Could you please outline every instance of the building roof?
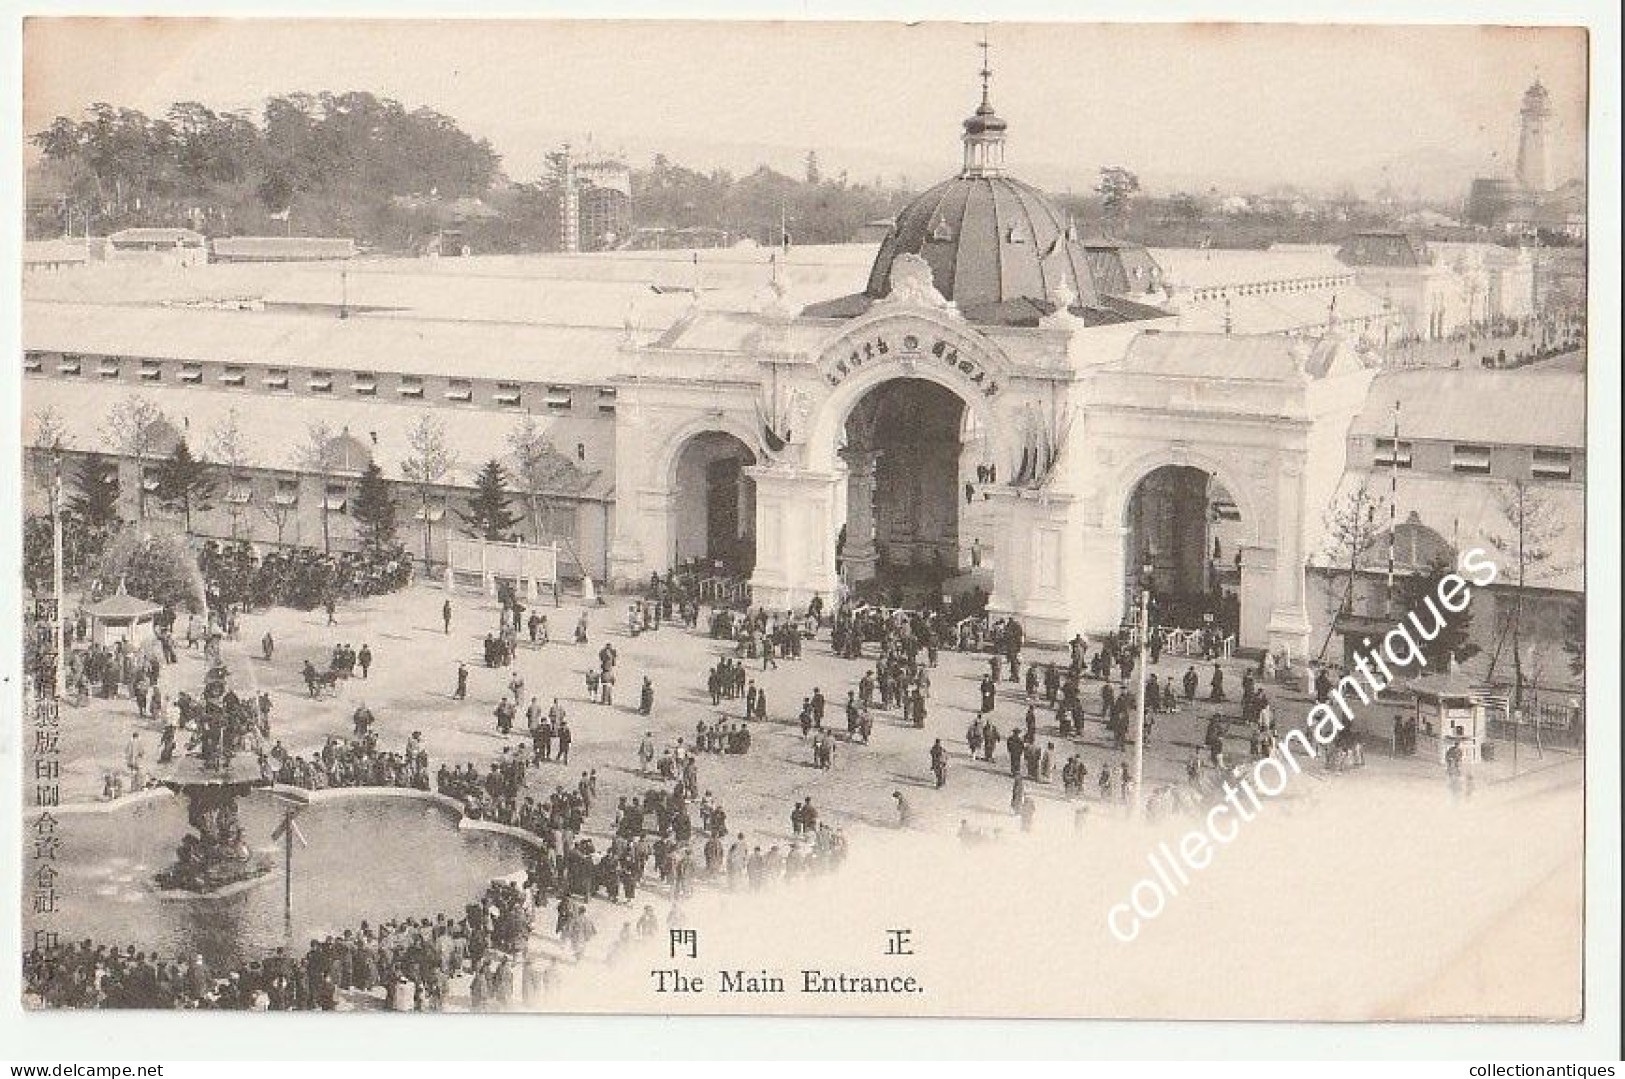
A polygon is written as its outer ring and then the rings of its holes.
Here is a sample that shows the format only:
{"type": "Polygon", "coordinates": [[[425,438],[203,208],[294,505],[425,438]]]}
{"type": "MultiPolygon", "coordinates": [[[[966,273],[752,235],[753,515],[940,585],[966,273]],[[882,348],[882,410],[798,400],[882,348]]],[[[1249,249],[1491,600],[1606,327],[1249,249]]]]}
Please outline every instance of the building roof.
{"type": "Polygon", "coordinates": [[[1164,278],[1170,287],[1182,290],[1211,289],[1349,277],[1352,269],[1337,259],[1337,248],[1331,245],[1276,245],[1266,249],[1154,248],[1148,253],[1162,268],[1164,278]]]}
{"type": "Polygon", "coordinates": [[[288,261],[354,258],[357,253],[355,240],[345,237],[235,236],[215,238],[210,244],[215,258],[270,259],[288,261]]]}
{"type": "Polygon", "coordinates": [[[23,265],[38,263],[62,263],[71,262],[82,263],[88,261],[89,255],[88,245],[84,240],[65,239],[25,241],[22,246],[23,265]]]}
{"type": "Polygon", "coordinates": [[[445,375],[581,384],[605,384],[625,367],[628,355],[620,349],[624,330],[592,327],[450,321],[418,318],[320,315],[167,307],[25,302],[22,333],[25,350],[278,366],[300,369],[384,371],[430,376],[445,375]]]}
{"type": "Polygon", "coordinates": [[[1413,234],[1399,231],[1374,230],[1355,234],[1348,239],[1338,251],[1338,259],[1351,266],[1419,267],[1429,265],[1432,260],[1426,243],[1413,234]]]}
{"type": "Polygon", "coordinates": [[[1000,305],[1019,299],[1047,304],[1057,286],[1066,289],[1082,307],[1093,306],[1097,295],[1086,256],[1072,225],[1041,191],[1011,177],[997,174],[961,174],[936,185],[914,199],[898,215],[873,264],[865,294],[873,300],[890,294],[892,262],[905,252],[920,255],[930,265],[936,289],[975,321],[996,321],[1000,305]],[[995,318],[976,318],[979,311],[995,318]]]}
{"type": "Polygon", "coordinates": [[[199,233],[189,229],[170,227],[131,227],[111,234],[106,238],[110,243],[117,245],[127,243],[182,243],[190,245],[202,245],[205,238],[199,233]]]}
{"type": "Polygon", "coordinates": [[[1170,377],[1278,382],[1297,382],[1304,378],[1292,341],[1284,336],[1267,334],[1248,335],[1201,333],[1165,333],[1148,331],[1134,337],[1118,365],[1125,371],[1170,377]]]}
{"type": "Polygon", "coordinates": [[[1098,291],[1104,295],[1141,297],[1162,290],[1162,268],[1143,245],[1116,241],[1092,240],[1083,244],[1092,278],[1098,291]]]}
{"type": "Polygon", "coordinates": [[[161,608],[159,604],[132,596],[121,591],[94,604],[87,608],[87,613],[93,618],[103,620],[121,620],[136,619],[156,614],[161,608]]]}
{"type": "MultiPolygon", "coordinates": [[[[448,486],[471,486],[478,468],[490,458],[508,459],[508,436],[528,414],[461,407],[412,405],[375,398],[299,398],[295,416],[257,394],[200,388],[162,390],[125,384],[29,379],[22,384],[24,445],[35,445],[39,412],[50,407],[65,427],[65,443],[76,452],[116,454],[105,418],[116,403],[127,398],[145,399],[183,426],[195,453],[208,460],[213,434],[234,410],[248,456],[244,467],[299,472],[298,455],[309,425],[324,424],[337,435],[351,471],[360,471],[369,456],[390,480],[402,479],[401,464],[410,456],[409,434],[426,413],[443,423],[447,445],[457,454],[457,465],[444,481],[448,486]]],[[[588,475],[585,489],[560,494],[605,498],[613,481],[614,425],[608,418],[528,413],[540,432],[588,475]],[[586,452],[583,460],[575,456],[578,442],[586,452]]]]}
{"type": "Polygon", "coordinates": [[[1392,437],[1394,401],[1400,402],[1401,439],[1428,440],[1583,450],[1586,444],[1586,408],[1584,371],[1545,368],[1499,371],[1476,369],[1419,368],[1383,372],[1374,380],[1365,406],[1350,426],[1351,436],[1392,437]]]}

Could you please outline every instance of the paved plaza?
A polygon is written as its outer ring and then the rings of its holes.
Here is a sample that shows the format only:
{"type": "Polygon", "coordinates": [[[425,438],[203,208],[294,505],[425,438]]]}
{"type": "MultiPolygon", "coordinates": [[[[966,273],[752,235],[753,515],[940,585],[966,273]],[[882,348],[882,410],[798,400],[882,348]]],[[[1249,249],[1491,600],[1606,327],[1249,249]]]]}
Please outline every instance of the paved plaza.
{"type": "MultiPolygon", "coordinates": [[[[587,610],[591,641],[584,647],[568,642],[581,610],[578,601],[537,608],[548,617],[552,641],[545,645],[520,644],[515,668],[483,666],[482,641],[497,625],[496,601],[475,595],[454,595],[451,631],[441,629],[442,589],[421,583],[399,593],[347,602],[329,626],[325,612],[275,608],[243,615],[239,637],[221,644],[232,687],[242,696],[266,690],[273,701],[272,736],[292,752],[309,756],[331,735],[350,736],[352,713],[363,703],[373,712],[381,749],[399,751],[413,731],[421,731],[432,768],[473,762],[482,768],[509,747],[529,747],[522,714],[511,737],[498,734],[494,711],[515,669],[544,708],[557,696],[575,734],[570,764],[544,763],[529,772],[529,794],[544,795],[558,785],[573,787],[585,770],[597,771],[601,806],[662,784],[655,775],[639,775],[636,751],[644,732],[652,732],[657,751],[684,739],[691,746],[697,722],[743,719],[742,698],[712,706],[705,685],[706,670],[735,644],[676,626],[629,636],[620,596],[587,610]],[[374,658],[369,678],[341,681],[337,693],[311,699],[300,675],[305,660],[326,671],[334,645],[369,646],[374,658]],[[616,702],[610,707],[589,701],[585,677],[606,640],[619,652],[616,702]],[[638,688],[645,674],[654,682],[655,702],[650,717],[637,715],[638,688]],[[453,699],[458,661],[469,666],[469,697],[453,699]],[[271,663],[259,654],[266,631],[277,641],[271,663]]],[[[944,651],[932,676],[926,729],[904,728],[899,711],[877,710],[871,745],[845,741],[843,701],[873,660],[873,644],[864,661],[833,657],[827,629],[806,645],[802,656],[762,671],[760,661],[745,661],[751,678],[767,693],[769,721],[752,723],[753,743],[747,755],[700,754],[699,781],[728,811],[731,828],[774,843],[790,838],[789,807],[809,795],[828,824],[894,826],[893,790],[905,791],[920,827],[1003,826],[1009,817],[1010,777],[1002,747],[992,763],[969,759],[964,733],[978,703],[978,681],[988,669],[987,654],[944,651]],[[802,700],[817,688],[829,699],[825,722],[838,732],[833,768],[819,770],[796,720],[802,700]],[[927,754],[938,737],[951,754],[947,787],[935,790],[927,754]]],[[[133,729],[149,742],[149,769],[156,757],[160,725],[139,716],[128,696],[63,708],[63,801],[100,800],[106,774],[123,769],[125,745],[133,729]]],[[[1215,709],[1233,719],[1229,756],[1245,760],[1248,748],[1236,701],[1245,660],[1225,661],[1229,704],[1182,703],[1180,713],[1158,716],[1146,751],[1146,787],[1185,782],[1187,766],[1215,709]]],[[[1042,815],[1060,809],[1060,764],[1077,751],[1091,771],[1084,802],[1096,803],[1094,776],[1133,758],[1116,750],[1099,719],[1099,682],[1085,678],[1082,699],[1091,716],[1081,740],[1060,737],[1051,710],[1039,699],[1039,742],[1054,746],[1055,778],[1050,784],[1028,784],[1042,815]]],[[[1367,771],[1442,784],[1442,769],[1425,757],[1391,760],[1386,736],[1391,712],[1364,719],[1367,771]]],[[[201,650],[182,650],[162,676],[166,699],[201,688],[206,663],[201,650]]],[[[1027,701],[1021,685],[1001,684],[994,722],[1004,734],[1023,723],[1027,701]]],[[[1283,729],[1306,711],[1305,697],[1286,686],[1269,687],[1283,729]]],[[[1205,694],[1212,664],[1165,654],[1154,669],[1176,681],[1194,662],[1205,694]]],[[[1029,649],[1025,660],[1066,662],[1064,653],[1029,649]]],[[[589,821],[589,833],[609,828],[608,810],[589,821]]],[[[1487,780],[1504,776],[1510,764],[1485,765],[1487,780]]],[[[1525,746],[1523,768],[1543,763],[1525,746]]],[[[1359,771],[1336,778],[1359,783],[1359,771]]],[[[1563,759],[1548,749],[1545,763],[1563,759]]]]}

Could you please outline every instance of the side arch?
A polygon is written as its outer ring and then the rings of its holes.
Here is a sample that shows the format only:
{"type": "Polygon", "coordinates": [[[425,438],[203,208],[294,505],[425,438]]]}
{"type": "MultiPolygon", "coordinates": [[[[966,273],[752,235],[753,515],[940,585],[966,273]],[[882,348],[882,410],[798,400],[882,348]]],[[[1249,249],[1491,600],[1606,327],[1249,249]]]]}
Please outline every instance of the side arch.
{"type": "Polygon", "coordinates": [[[1163,446],[1144,450],[1116,469],[1105,493],[1102,521],[1113,527],[1125,527],[1133,494],[1142,482],[1152,473],[1163,467],[1176,466],[1198,468],[1216,477],[1230,493],[1241,516],[1242,531],[1248,545],[1272,547],[1276,544],[1273,531],[1265,531],[1263,515],[1266,504],[1233,464],[1200,450],[1178,449],[1163,446]]]}

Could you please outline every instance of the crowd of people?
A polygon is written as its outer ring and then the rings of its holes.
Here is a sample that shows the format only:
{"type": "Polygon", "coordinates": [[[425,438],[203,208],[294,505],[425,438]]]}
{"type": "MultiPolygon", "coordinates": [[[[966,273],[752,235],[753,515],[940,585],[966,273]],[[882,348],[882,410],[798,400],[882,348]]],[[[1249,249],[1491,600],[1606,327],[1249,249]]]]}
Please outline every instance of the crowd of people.
{"type": "Polygon", "coordinates": [[[46,1007],[130,1009],[245,1010],[334,1010],[348,994],[365,994],[392,1010],[439,1010],[446,1000],[452,977],[471,974],[470,997],[486,1004],[504,1004],[514,999],[515,973],[524,971],[520,991],[527,1000],[538,999],[555,973],[532,972],[524,964],[524,951],[535,914],[534,890],[507,882],[495,882],[459,916],[443,914],[361,926],[311,942],[303,955],[291,955],[281,947],[268,956],[226,967],[211,967],[201,954],[169,956],[128,946],[122,949],[86,940],[27,950],[23,963],[24,991],[46,1007]]]}

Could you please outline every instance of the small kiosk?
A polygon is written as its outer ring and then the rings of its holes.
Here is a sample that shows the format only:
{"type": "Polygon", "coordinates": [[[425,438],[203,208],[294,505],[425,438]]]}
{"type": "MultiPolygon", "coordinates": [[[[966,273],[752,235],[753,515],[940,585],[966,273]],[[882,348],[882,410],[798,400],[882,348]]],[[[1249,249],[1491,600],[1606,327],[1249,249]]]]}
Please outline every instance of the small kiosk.
{"type": "Polygon", "coordinates": [[[158,604],[131,596],[121,590],[114,595],[92,605],[86,612],[90,619],[90,639],[92,643],[110,648],[122,641],[129,647],[140,650],[156,639],[156,619],[161,609],[158,604]]]}
{"type": "Polygon", "coordinates": [[[1475,763],[1483,758],[1488,732],[1488,720],[1484,687],[1463,675],[1453,671],[1445,674],[1429,674],[1413,679],[1409,686],[1414,698],[1416,730],[1419,736],[1436,741],[1439,761],[1442,765],[1452,744],[1461,746],[1463,764],[1475,763]]]}

